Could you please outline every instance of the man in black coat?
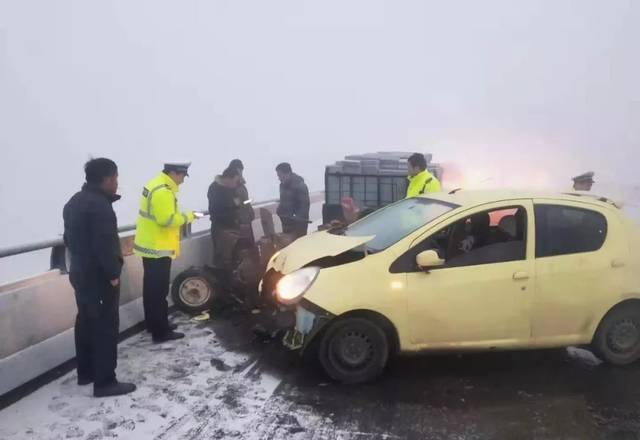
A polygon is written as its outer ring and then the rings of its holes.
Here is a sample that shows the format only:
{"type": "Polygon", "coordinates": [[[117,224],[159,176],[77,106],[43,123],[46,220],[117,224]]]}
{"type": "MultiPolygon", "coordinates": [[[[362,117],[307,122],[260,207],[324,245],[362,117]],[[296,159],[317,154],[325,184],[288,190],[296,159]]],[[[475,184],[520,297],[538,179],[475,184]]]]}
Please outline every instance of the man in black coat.
{"type": "Polygon", "coordinates": [[[307,234],[309,219],[310,201],[308,188],[303,178],[293,172],[290,163],[281,163],[276,168],[276,172],[280,181],[280,201],[277,210],[277,214],[280,218],[282,225],[283,233],[291,234],[298,238],[307,234]]]}
{"type": "MultiPolygon", "coordinates": [[[[241,231],[240,210],[242,204],[237,192],[238,187],[242,181],[242,175],[238,168],[230,166],[220,175],[216,176],[207,193],[209,212],[211,223],[211,234],[213,249],[213,267],[223,270],[218,273],[223,277],[219,279],[224,289],[229,289],[231,285],[231,275],[234,269],[233,264],[233,257],[238,245],[242,242],[243,235],[241,231]]],[[[193,319],[197,321],[206,321],[210,319],[210,312],[206,311],[193,319]]]]}
{"type": "Polygon", "coordinates": [[[229,168],[234,168],[238,170],[240,174],[240,181],[235,190],[236,198],[239,200],[240,204],[238,208],[238,218],[241,234],[252,246],[255,242],[252,227],[252,223],[255,218],[254,210],[249,197],[245,179],[243,174],[244,170],[244,165],[240,159],[234,159],[229,163],[229,168]]]}
{"type": "Polygon", "coordinates": [[[228,167],[221,175],[217,176],[209,188],[208,193],[209,210],[211,223],[211,233],[214,250],[214,266],[226,269],[230,268],[234,248],[241,236],[239,211],[241,204],[236,192],[242,178],[238,168],[228,167]]]}
{"type": "Polygon", "coordinates": [[[117,382],[115,372],[117,361],[117,347],[119,327],[119,311],[120,277],[123,260],[117,228],[117,220],[111,204],[121,198],[116,193],[118,186],[118,173],[116,163],[106,158],[91,159],[85,166],[86,181],[81,190],[68,201],[63,210],[64,226],[64,240],[70,254],[71,262],[69,278],[75,292],[78,311],[75,326],[75,337],[78,385],[93,383],[94,397],[102,397],[126,394],[136,390],[135,384],[117,382]]]}

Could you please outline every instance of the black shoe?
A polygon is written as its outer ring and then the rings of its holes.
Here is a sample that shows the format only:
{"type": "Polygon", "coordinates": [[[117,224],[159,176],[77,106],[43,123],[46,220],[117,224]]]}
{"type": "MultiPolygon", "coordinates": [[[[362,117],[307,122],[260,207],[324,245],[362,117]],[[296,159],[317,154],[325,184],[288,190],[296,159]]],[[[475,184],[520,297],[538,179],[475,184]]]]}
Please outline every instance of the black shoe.
{"type": "Polygon", "coordinates": [[[94,382],[94,379],[91,377],[86,377],[78,376],[77,382],[79,386],[82,386],[90,384],[94,382]]]}
{"type": "Polygon", "coordinates": [[[128,394],[136,390],[136,385],[129,383],[119,382],[115,382],[109,385],[101,386],[94,386],[94,392],[93,390],[94,397],[103,397],[116,396],[128,394]]]}
{"type": "Polygon", "coordinates": [[[162,335],[157,336],[153,336],[153,342],[156,343],[160,343],[175,340],[181,339],[185,337],[184,333],[170,331],[162,335]]]}
{"type": "MultiPolygon", "coordinates": [[[[168,326],[169,331],[172,331],[177,329],[178,328],[177,324],[171,323],[169,323],[168,326]]],[[[150,332],[149,328],[148,330],[147,328],[146,331],[150,332]]]]}

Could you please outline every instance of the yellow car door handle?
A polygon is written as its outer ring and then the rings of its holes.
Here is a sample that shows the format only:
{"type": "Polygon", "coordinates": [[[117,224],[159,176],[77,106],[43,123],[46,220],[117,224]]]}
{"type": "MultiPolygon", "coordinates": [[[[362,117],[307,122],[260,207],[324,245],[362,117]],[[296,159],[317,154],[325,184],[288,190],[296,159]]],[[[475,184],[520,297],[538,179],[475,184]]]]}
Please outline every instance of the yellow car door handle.
{"type": "Polygon", "coordinates": [[[614,268],[620,268],[625,266],[625,264],[624,260],[620,259],[613,259],[611,262],[611,267],[614,268]]]}
{"type": "Polygon", "coordinates": [[[522,271],[518,272],[515,272],[513,275],[513,279],[516,280],[525,280],[529,279],[529,275],[527,272],[523,272],[522,271]]]}

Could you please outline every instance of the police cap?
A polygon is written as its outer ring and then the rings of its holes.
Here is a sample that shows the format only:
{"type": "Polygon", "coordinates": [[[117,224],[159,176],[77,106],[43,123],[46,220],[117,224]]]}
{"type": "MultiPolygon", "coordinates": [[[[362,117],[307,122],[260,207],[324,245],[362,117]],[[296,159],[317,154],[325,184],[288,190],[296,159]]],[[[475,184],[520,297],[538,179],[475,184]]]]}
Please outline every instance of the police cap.
{"type": "Polygon", "coordinates": [[[168,172],[172,171],[178,173],[182,173],[188,176],[188,168],[190,167],[191,163],[192,162],[175,161],[171,161],[173,162],[165,162],[164,165],[164,170],[168,172]]]}

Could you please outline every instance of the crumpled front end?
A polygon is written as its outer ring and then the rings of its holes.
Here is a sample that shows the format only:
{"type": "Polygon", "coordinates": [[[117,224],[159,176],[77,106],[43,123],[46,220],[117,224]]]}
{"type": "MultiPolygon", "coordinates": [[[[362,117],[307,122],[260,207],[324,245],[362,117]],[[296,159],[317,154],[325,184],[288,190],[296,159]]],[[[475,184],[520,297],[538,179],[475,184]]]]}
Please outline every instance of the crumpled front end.
{"type": "Polygon", "coordinates": [[[304,349],[313,338],[334,316],[322,308],[303,298],[298,303],[289,305],[280,303],[277,298],[276,289],[277,283],[285,276],[271,267],[263,277],[260,287],[260,294],[263,302],[266,306],[266,314],[269,320],[269,326],[275,330],[286,330],[282,341],[284,346],[291,350],[304,349]]]}
{"type": "Polygon", "coordinates": [[[303,297],[315,282],[321,272],[333,267],[345,265],[365,258],[366,254],[363,250],[356,249],[371,240],[374,236],[358,237],[349,237],[333,235],[323,231],[301,238],[272,256],[267,266],[266,272],[260,283],[259,290],[262,302],[267,305],[273,323],[280,330],[287,330],[283,342],[286,347],[293,350],[305,348],[314,337],[335,315],[303,297]],[[281,291],[277,292],[279,282],[281,291]]]}
{"type": "Polygon", "coordinates": [[[321,308],[307,300],[303,299],[296,307],[295,314],[295,327],[289,329],[286,333],[283,339],[283,343],[288,349],[293,350],[305,349],[314,338],[325,326],[329,322],[334,318],[334,315],[321,308]]]}
{"type": "Polygon", "coordinates": [[[275,290],[278,282],[284,275],[271,267],[265,274],[258,287],[261,302],[263,305],[263,311],[261,315],[264,317],[261,323],[271,334],[281,330],[287,330],[291,328],[295,325],[295,306],[291,306],[280,304],[277,300],[275,290]]]}

